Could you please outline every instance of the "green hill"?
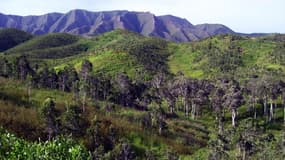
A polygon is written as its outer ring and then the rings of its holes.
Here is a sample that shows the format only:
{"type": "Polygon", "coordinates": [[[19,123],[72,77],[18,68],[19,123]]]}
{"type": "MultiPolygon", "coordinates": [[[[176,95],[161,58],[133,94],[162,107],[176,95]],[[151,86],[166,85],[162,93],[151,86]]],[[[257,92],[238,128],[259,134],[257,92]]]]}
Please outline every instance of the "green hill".
{"type": "Polygon", "coordinates": [[[6,51],[7,56],[8,55],[27,55],[31,57],[40,58],[62,58],[68,56],[75,55],[87,50],[87,47],[84,45],[79,43],[80,37],[64,33],[52,33],[54,34],[45,35],[36,37],[24,43],[6,51]]]}
{"type": "Polygon", "coordinates": [[[175,74],[181,72],[188,77],[203,79],[212,79],[224,75],[233,75],[239,79],[243,79],[253,73],[260,75],[264,73],[271,72],[277,76],[284,73],[285,69],[281,59],[277,60],[276,56],[280,56],[280,52],[284,50],[282,46],[282,35],[272,35],[258,38],[254,38],[226,35],[217,36],[205,39],[200,41],[188,43],[173,43],[160,39],[145,37],[135,33],[123,30],[116,30],[91,38],[85,38],[63,33],[57,33],[36,37],[5,52],[8,57],[12,57],[22,55],[27,55],[37,62],[43,62],[58,70],[70,65],[78,69],[82,61],[86,59],[90,60],[93,64],[95,73],[104,73],[113,76],[120,72],[125,72],[132,78],[143,72],[148,80],[151,75],[161,72],[169,74],[175,74]]]}
{"type": "MultiPolygon", "coordinates": [[[[53,67],[57,70],[62,69],[67,66],[73,66],[79,71],[81,64],[83,60],[88,60],[93,63],[94,74],[105,74],[114,77],[118,73],[122,72],[127,73],[128,76],[133,79],[136,77],[138,78],[149,79],[151,75],[155,74],[160,70],[167,73],[167,66],[166,61],[169,54],[168,49],[168,45],[166,41],[160,39],[150,38],[144,37],[136,33],[131,32],[122,30],[117,30],[89,39],[81,39],[76,43],[86,47],[86,50],[82,51],[76,55],[67,57],[62,59],[41,59],[47,57],[43,57],[34,61],[38,62],[40,61],[49,65],[47,66],[53,67]]],[[[59,47],[64,51],[62,52],[68,53],[64,47],[59,47]]],[[[55,52],[52,52],[53,48],[47,50],[52,54],[55,52]]],[[[39,50],[40,52],[44,52],[46,50],[39,50]]],[[[18,49],[16,48],[10,50],[18,49]]]]}
{"type": "Polygon", "coordinates": [[[0,52],[1,52],[14,47],[19,44],[24,42],[32,38],[32,35],[23,31],[10,28],[12,29],[0,29],[0,52]]]}
{"type": "Polygon", "coordinates": [[[61,159],[59,154],[63,154],[72,159],[110,159],[125,156],[140,159],[180,159],[184,160],[201,159],[254,159],[282,159],[282,135],[284,131],[285,73],[285,52],[284,35],[271,35],[263,37],[254,38],[231,35],[221,35],[190,43],[176,43],[149,37],[145,37],[135,33],[123,30],[115,30],[104,34],[88,38],[59,33],[35,37],[8,50],[4,54],[0,54],[0,117],[0,141],[5,140],[5,148],[0,148],[0,158],[15,159],[15,156],[29,158],[43,153],[50,159],[61,159]],[[36,141],[40,138],[48,142],[36,141]],[[72,144],[77,148],[70,148],[72,144]],[[50,154],[55,150],[56,154],[50,154]]]}
{"type": "Polygon", "coordinates": [[[186,76],[202,79],[204,78],[209,79],[223,75],[231,75],[238,79],[244,78],[251,74],[259,74],[270,72],[274,73],[277,72],[285,73],[284,66],[281,62],[281,58],[279,62],[275,61],[278,55],[277,50],[285,50],[281,43],[270,38],[251,38],[228,35],[218,36],[210,38],[197,42],[181,44],[172,44],[172,53],[169,59],[168,63],[171,73],[183,72],[186,76]]]}

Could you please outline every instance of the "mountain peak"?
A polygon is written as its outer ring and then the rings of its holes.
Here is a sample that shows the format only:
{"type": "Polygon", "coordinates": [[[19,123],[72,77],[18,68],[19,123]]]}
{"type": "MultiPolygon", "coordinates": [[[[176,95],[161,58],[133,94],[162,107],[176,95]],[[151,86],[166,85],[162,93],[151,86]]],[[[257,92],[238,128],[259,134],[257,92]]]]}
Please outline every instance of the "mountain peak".
{"type": "Polygon", "coordinates": [[[194,25],[185,19],[171,15],[157,16],[149,12],[139,12],[123,10],[96,12],[89,11],[82,9],[74,9],[64,14],[60,13],[50,13],[38,16],[17,16],[1,14],[0,24],[0,28],[16,28],[35,34],[44,34],[52,32],[63,32],[86,36],[91,36],[107,32],[116,29],[124,29],[139,33],[146,36],[153,36],[162,38],[173,41],[182,42],[197,40],[218,34],[231,33],[235,33],[230,29],[224,25],[216,24],[208,24],[194,25]]]}

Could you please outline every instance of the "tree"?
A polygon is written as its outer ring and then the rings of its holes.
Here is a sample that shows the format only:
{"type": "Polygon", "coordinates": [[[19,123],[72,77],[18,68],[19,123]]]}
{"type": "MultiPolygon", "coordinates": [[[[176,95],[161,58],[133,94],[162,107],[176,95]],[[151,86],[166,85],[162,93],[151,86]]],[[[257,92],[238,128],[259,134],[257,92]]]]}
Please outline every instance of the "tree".
{"type": "Polygon", "coordinates": [[[176,90],[172,89],[172,83],[170,82],[168,82],[166,87],[162,88],[161,91],[162,97],[165,98],[168,104],[170,113],[173,114],[174,112],[175,103],[176,99],[175,91],[176,90]]]}
{"type": "Polygon", "coordinates": [[[202,106],[207,104],[209,100],[209,98],[208,97],[213,87],[211,84],[206,81],[198,80],[193,80],[191,84],[191,92],[190,94],[192,107],[191,108],[191,115],[192,119],[195,119],[198,114],[199,116],[199,112],[202,106]]]}
{"type": "Polygon", "coordinates": [[[209,155],[208,160],[226,160],[230,159],[230,157],[227,151],[229,150],[228,144],[229,146],[229,140],[223,135],[219,135],[218,134],[217,139],[214,140],[209,143],[210,148],[210,152],[211,151],[209,155]]]}
{"type": "Polygon", "coordinates": [[[232,118],[232,126],[234,127],[236,126],[237,108],[240,107],[243,101],[243,98],[242,93],[240,89],[239,84],[237,82],[233,81],[232,85],[231,83],[226,93],[225,98],[224,106],[226,106],[231,110],[232,118]]]}
{"type": "Polygon", "coordinates": [[[98,149],[101,144],[102,146],[103,140],[104,140],[100,131],[101,123],[102,122],[98,120],[96,116],[96,114],[94,118],[91,122],[91,123],[90,127],[87,130],[88,137],[89,137],[90,146],[91,150],[95,150],[97,147],[98,149]]]}
{"type": "Polygon", "coordinates": [[[91,62],[87,60],[84,60],[82,63],[80,74],[81,75],[80,86],[80,90],[82,101],[82,109],[84,113],[85,111],[85,107],[88,93],[90,85],[89,86],[90,82],[90,76],[92,72],[93,66],[91,62]]]}
{"type": "Polygon", "coordinates": [[[91,97],[94,101],[100,98],[100,83],[99,79],[93,76],[90,78],[90,86],[91,84],[90,91],[91,97]]]}
{"type": "Polygon", "coordinates": [[[277,44],[277,45],[274,49],[270,54],[270,59],[273,63],[283,65],[285,65],[284,60],[285,62],[285,56],[284,54],[285,50],[285,46],[280,44],[277,44]]]}
{"type": "Polygon", "coordinates": [[[40,69],[36,75],[37,75],[35,79],[35,83],[36,82],[38,87],[42,87],[47,88],[56,89],[58,85],[58,77],[54,69],[49,70],[47,66],[45,66],[41,69],[40,69]]]}
{"type": "Polygon", "coordinates": [[[285,82],[281,81],[280,80],[279,84],[281,95],[281,101],[283,108],[283,120],[285,126],[285,82]]]}
{"type": "Polygon", "coordinates": [[[83,81],[87,82],[91,73],[92,73],[93,68],[93,64],[89,61],[87,60],[85,60],[82,62],[80,74],[82,78],[83,81]]]}
{"type": "Polygon", "coordinates": [[[80,94],[79,96],[80,90],[80,81],[78,80],[76,80],[72,82],[72,86],[71,90],[73,95],[73,99],[75,103],[75,104],[79,104],[80,100],[80,94]]]}
{"type": "Polygon", "coordinates": [[[239,152],[241,153],[242,160],[245,160],[249,159],[249,155],[250,153],[253,149],[252,150],[253,146],[253,142],[251,140],[250,138],[249,140],[249,136],[245,135],[240,135],[238,143],[239,148],[239,152]]]}
{"type": "Polygon", "coordinates": [[[174,152],[168,150],[166,154],[167,154],[166,157],[167,155],[167,160],[179,160],[179,156],[174,152]]]}
{"type": "Polygon", "coordinates": [[[174,92],[182,98],[182,103],[184,107],[185,116],[189,117],[190,105],[190,99],[189,101],[191,94],[191,87],[192,79],[188,79],[182,75],[181,75],[174,81],[173,86],[173,90],[175,90],[174,92]]]}
{"type": "Polygon", "coordinates": [[[23,81],[23,79],[24,81],[29,73],[32,74],[33,72],[32,68],[30,66],[29,62],[25,56],[20,56],[22,57],[17,58],[16,63],[17,68],[18,78],[23,81]]]}
{"type": "Polygon", "coordinates": [[[118,152],[116,156],[115,155],[115,160],[134,160],[136,158],[135,155],[135,154],[131,145],[127,142],[123,142],[125,141],[121,142],[118,146],[118,152]]]}
{"type": "Polygon", "coordinates": [[[79,81],[79,77],[77,71],[72,66],[68,66],[67,70],[68,74],[67,85],[67,87],[68,91],[72,91],[72,86],[74,82],[79,81]]]}
{"type": "Polygon", "coordinates": [[[216,114],[216,119],[218,122],[218,133],[221,134],[222,134],[224,129],[223,130],[224,126],[223,128],[224,115],[223,111],[224,109],[223,105],[224,101],[225,92],[222,88],[218,87],[216,87],[214,91],[213,89],[212,99],[211,97],[211,103],[214,110],[216,114]]]}
{"type": "Polygon", "coordinates": [[[40,109],[40,114],[45,123],[47,132],[48,132],[48,138],[50,141],[51,137],[52,137],[57,134],[59,125],[58,120],[58,111],[56,110],[54,101],[50,98],[47,98],[43,103],[42,107],[40,109]]]}
{"type": "Polygon", "coordinates": [[[151,150],[146,150],[145,156],[146,160],[157,160],[158,158],[157,153],[156,155],[155,151],[151,150]]]}
{"type": "Polygon", "coordinates": [[[28,98],[28,102],[31,102],[31,98],[32,84],[32,76],[28,75],[27,78],[26,82],[27,94],[28,98]]]}
{"type": "Polygon", "coordinates": [[[276,105],[275,100],[277,99],[278,95],[278,84],[277,86],[276,82],[272,81],[274,82],[268,83],[269,93],[270,108],[269,117],[269,121],[273,121],[271,120],[274,119],[274,108],[276,108],[276,105]]]}
{"type": "Polygon", "coordinates": [[[141,124],[143,129],[146,128],[151,128],[152,126],[152,114],[149,112],[148,112],[142,117],[141,124]]]}
{"type": "Polygon", "coordinates": [[[160,134],[161,136],[164,131],[165,130],[167,129],[167,123],[165,121],[165,117],[163,111],[163,109],[161,108],[157,108],[159,109],[155,109],[151,114],[151,119],[152,123],[151,121],[153,127],[157,129],[158,129],[159,136],[160,134]]]}
{"type": "Polygon", "coordinates": [[[80,116],[81,112],[80,108],[76,105],[72,105],[66,104],[66,111],[63,113],[62,118],[62,125],[67,133],[71,133],[69,132],[76,134],[80,134],[82,129],[82,127],[84,124],[84,119],[80,116]]]}
{"type": "Polygon", "coordinates": [[[6,58],[4,58],[0,60],[0,76],[7,77],[13,76],[12,75],[12,67],[11,65],[6,58]]]}
{"type": "Polygon", "coordinates": [[[248,100],[250,103],[250,105],[253,109],[254,113],[253,115],[253,119],[256,119],[257,115],[256,114],[256,108],[255,106],[257,102],[259,94],[258,96],[258,86],[256,84],[256,79],[252,79],[252,80],[248,82],[246,88],[248,92],[248,100]]]}
{"type": "Polygon", "coordinates": [[[89,84],[85,81],[80,81],[80,91],[82,106],[82,110],[84,113],[86,109],[87,93],[88,95],[89,84]]]}
{"type": "Polygon", "coordinates": [[[151,82],[152,86],[157,89],[160,89],[162,87],[165,80],[165,75],[162,73],[157,73],[159,74],[155,75],[151,82]]]}
{"type": "Polygon", "coordinates": [[[131,81],[127,75],[123,73],[119,73],[116,79],[116,80],[119,91],[119,102],[121,105],[128,106],[132,106],[135,99],[135,97],[133,93],[133,89],[134,89],[133,85],[131,81]]]}
{"type": "Polygon", "coordinates": [[[67,83],[68,81],[69,75],[68,75],[69,73],[67,69],[68,68],[64,68],[64,69],[59,71],[57,75],[58,76],[58,80],[59,88],[61,91],[65,92],[67,87],[67,83]]]}
{"type": "Polygon", "coordinates": [[[111,83],[110,78],[103,76],[101,76],[100,83],[101,88],[98,88],[101,90],[102,94],[102,96],[103,100],[107,100],[108,95],[110,94],[112,90],[112,86],[111,83]]]}
{"type": "Polygon", "coordinates": [[[114,149],[116,140],[117,131],[116,129],[110,122],[102,120],[99,120],[96,115],[92,121],[90,126],[87,130],[88,142],[88,147],[92,152],[93,150],[93,159],[95,156],[95,159],[101,159],[97,157],[100,156],[102,156],[104,152],[105,153],[114,149]],[[99,153],[100,155],[95,155],[99,153]]]}
{"type": "Polygon", "coordinates": [[[150,86],[149,95],[144,97],[147,98],[145,102],[155,101],[159,106],[160,108],[161,106],[161,105],[163,97],[163,89],[162,89],[165,82],[166,77],[165,76],[163,73],[158,73],[158,74],[154,76],[152,80],[150,81],[149,88],[150,86]]]}

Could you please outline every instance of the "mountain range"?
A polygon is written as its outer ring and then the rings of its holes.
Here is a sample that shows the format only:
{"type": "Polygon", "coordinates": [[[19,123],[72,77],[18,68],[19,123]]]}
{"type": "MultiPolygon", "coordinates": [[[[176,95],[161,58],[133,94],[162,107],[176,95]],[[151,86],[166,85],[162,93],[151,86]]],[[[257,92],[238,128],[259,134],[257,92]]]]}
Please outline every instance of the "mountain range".
{"type": "Polygon", "coordinates": [[[78,35],[89,36],[97,35],[103,33],[116,29],[124,29],[136,32],[146,36],[151,36],[158,37],[173,41],[182,42],[192,41],[201,39],[218,34],[231,34],[235,33],[234,31],[224,25],[218,24],[206,24],[194,25],[185,19],[177,17],[171,15],[157,16],[149,12],[114,11],[98,12],[94,12],[83,10],[73,10],[65,14],[59,13],[50,13],[38,16],[21,16],[0,14],[0,28],[16,28],[33,34],[40,35],[55,32],[64,32],[78,35]]]}

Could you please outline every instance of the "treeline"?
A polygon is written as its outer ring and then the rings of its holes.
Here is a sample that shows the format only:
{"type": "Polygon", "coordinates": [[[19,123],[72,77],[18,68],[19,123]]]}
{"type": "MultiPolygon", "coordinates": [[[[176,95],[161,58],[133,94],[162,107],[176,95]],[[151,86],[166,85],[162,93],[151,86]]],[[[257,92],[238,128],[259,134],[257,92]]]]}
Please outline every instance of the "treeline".
{"type": "Polygon", "coordinates": [[[262,104],[264,109],[264,114],[270,122],[274,117],[274,110],[278,103],[284,103],[285,95],[285,82],[281,80],[276,80],[272,77],[268,76],[254,76],[241,84],[236,80],[229,78],[219,78],[214,81],[202,80],[187,78],[181,73],[173,77],[160,72],[149,81],[138,80],[132,81],[125,73],[119,73],[115,79],[101,75],[92,76],[93,68],[92,63],[87,60],[83,61],[79,73],[72,67],[67,67],[57,72],[47,67],[40,68],[32,67],[25,56],[21,56],[11,63],[5,59],[1,59],[1,66],[0,75],[4,77],[9,77],[18,79],[26,82],[31,87],[58,89],[65,92],[73,92],[74,103],[81,104],[84,112],[88,97],[95,101],[98,100],[110,101],[128,107],[133,107],[146,110],[154,103],[158,106],[162,107],[162,101],[167,102],[168,109],[170,114],[175,114],[176,111],[183,111],[186,116],[190,116],[194,119],[201,114],[200,111],[205,107],[212,108],[218,115],[226,109],[230,111],[232,115],[232,125],[235,126],[237,113],[236,112],[237,108],[246,103],[255,108],[255,104],[262,104]]]}
{"type": "MultiPolygon", "coordinates": [[[[285,113],[285,82],[281,80],[277,80],[270,76],[254,76],[241,83],[231,78],[220,78],[212,81],[206,80],[199,80],[186,77],[180,73],[174,77],[160,72],[149,81],[137,80],[133,81],[125,74],[120,72],[115,79],[101,75],[94,76],[92,72],[93,67],[92,63],[87,60],[83,61],[79,73],[72,67],[67,67],[57,72],[47,67],[39,68],[31,66],[28,60],[25,56],[20,56],[15,61],[1,60],[0,75],[9,78],[15,78],[26,82],[29,95],[33,87],[57,89],[66,92],[70,92],[74,95],[72,105],[68,105],[68,109],[64,115],[60,115],[63,120],[61,123],[57,123],[58,118],[54,107],[55,105],[52,99],[47,99],[42,106],[41,114],[45,121],[47,131],[50,138],[57,135],[58,127],[63,126],[72,133],[80,132],[82,128],[79,113],[85,113],[88,99],[94,101],[101,100],[118,104],[122,106],[135,108],[149,112],[141,119],[142,127],[151,129],[155,128],[158,134],[164,136],[167,132],[166,118],[176,117],[178,112],[184,112],[185,116],[194,119],[198,119],[203,113],[204,109],[210,110],[216,118],[218,131],[218,135],[226,135],[224,130],[226,119],[226,114],[230,112],[233,129],[238,126],[238,108],[243,105],[247,105],[248,114],[253,120],[252,126],[257,127],[257,117],[263,118],[265,123],[271,123],[275,118],[275,109],[281,106],[284,107],[284,115],[285,113]]],[[[90,140],[95,143],[91,145],[92,150],[100,152],[100,145],[95,144],[99,140],[90,140]]],[[[89,129],[95,129],[100,127],[101,122],[96,121],[89,129]]],[[[89,137],[97,138],[101,134],[97,134],[98,131],[91,131],[90,134],[96,134],[89,137]]],[[[99,137],[104,144],[113,140],[99,137]]],[[[113,134],[112,129],[110,125],[107,133],[113,134]]],[[[105,147],[103,151],[109,150],[105,147]]]]}

